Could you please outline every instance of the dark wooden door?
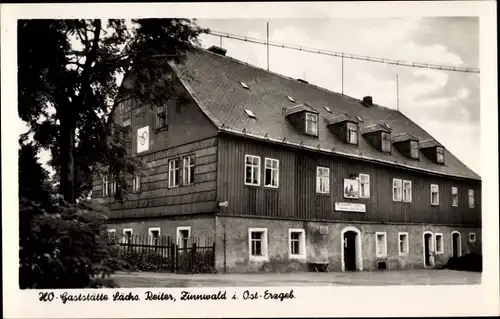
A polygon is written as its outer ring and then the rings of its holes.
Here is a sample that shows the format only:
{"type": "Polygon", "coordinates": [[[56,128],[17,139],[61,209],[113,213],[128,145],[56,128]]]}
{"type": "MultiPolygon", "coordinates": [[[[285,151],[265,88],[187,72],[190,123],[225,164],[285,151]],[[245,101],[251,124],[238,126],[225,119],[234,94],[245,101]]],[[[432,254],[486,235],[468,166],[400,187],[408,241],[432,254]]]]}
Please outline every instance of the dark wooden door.
{"type": "Polygon", "coordinates": [[[345,270],[350,271],[355,271],[356,269],[356,237],[357,233],[350,231],[349,231],[344,234],[344,256],[345,270]]]}
{"type": "Polygon", "coordinates": [[[458,257],[459,255],[459,234],[455,233],[452,236],[452,245],[453,245],[452,249],[453,257],[458,257]]]}
{"type": "Polygon", "coordinates": [[[432,235],[430,234],[425,234],[424,237],[424,251],[425,265],[427,266],[431,266],[430,253],[430,248],[432,235]]]}

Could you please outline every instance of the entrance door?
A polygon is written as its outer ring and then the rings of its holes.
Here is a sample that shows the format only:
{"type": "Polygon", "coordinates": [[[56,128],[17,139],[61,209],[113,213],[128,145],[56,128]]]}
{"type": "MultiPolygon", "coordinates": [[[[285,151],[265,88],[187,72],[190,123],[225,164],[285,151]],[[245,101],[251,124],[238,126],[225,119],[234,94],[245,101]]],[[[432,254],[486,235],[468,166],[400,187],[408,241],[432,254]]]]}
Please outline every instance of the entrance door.
{"type": "Polygon", "coordinates": [[[432,266],[431,259],[431,252],[432,238],[432,234],[428,233],[424,234],[424,256],[425,266],[430,267],[428,266],[432,266]]]}
{"type": "Polygon", "coordinates": [[[455,232],[455,233],[452,234],[452,249],[453,257],[459,257],[460,255],[460,234],[455,232]]]}
{"type": "Polygon", "coordinates": [[[345,270],[348,271],[353,271],[357,270],[356,263],[356,239],[357,233],[353,231],[347,231],[344,235],[343,242],[344,240],[344,256],[345,270]]]}

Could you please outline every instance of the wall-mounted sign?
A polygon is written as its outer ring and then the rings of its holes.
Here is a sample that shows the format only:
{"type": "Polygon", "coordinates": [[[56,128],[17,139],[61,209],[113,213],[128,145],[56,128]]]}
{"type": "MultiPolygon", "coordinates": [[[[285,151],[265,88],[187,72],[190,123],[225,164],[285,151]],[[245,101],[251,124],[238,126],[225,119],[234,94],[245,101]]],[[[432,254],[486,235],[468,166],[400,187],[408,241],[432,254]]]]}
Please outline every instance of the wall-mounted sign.
{"type": "Polygon", "coordinates": [[[139,153],[150,150],[149,149],[149,126],[144,126],[146,127],[139,128],[137,131],[137,153],[139,153]]]}
{"type": "Polygon", "coordinates": [[[366,206],[365,204],[353,203],[335,202],[335,210],[338,211],[357,212],[366,212],[366,206]]]}
{"type": "Polygon", "coordinates": [[[357,179],[344,179],[344,198],[357,198],[359,197],[358,192],[359,187],[359,183],[357,179]]]}

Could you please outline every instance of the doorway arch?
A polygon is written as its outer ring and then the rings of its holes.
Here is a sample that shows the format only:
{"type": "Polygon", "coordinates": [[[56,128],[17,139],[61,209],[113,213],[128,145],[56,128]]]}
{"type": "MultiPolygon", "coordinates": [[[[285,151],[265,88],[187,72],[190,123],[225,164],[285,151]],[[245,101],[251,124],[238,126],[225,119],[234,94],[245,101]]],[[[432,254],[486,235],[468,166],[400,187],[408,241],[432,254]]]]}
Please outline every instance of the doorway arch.
{"type": "Polygon", "coordinates": [[[341,232],[341,236],[340,240],[341,246],[341,265],[342,271],[351,270],[363,270],[362,248],[361,231],[355,227],[349,226],[344,228],[341,232]]]}
{"type": "Polygon", "coordinates": [[[433,233],[429,231],[425,231],[422,236],[423,259],[424,267],[426,268],[435,266],[434,265],[434,259],[430,257],[432,257],[434,250],[434,238],[433,233]]]}
{"type": "Polygon", "coordinates": [[[461,233],[457,231],[453,231],[451,234],[451,241],[452,253],[452,257],[460,257],[462,253],[461,237],[461,233]]]}

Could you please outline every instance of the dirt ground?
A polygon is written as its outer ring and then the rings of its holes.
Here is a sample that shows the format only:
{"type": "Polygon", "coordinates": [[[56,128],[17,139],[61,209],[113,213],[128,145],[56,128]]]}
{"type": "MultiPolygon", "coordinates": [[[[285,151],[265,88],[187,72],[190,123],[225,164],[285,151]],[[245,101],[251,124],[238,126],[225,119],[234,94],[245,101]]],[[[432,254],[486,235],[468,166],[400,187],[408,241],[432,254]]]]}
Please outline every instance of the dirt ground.
{"type": "Polygon", "coordinates": [[[338,272],[322,273],[307,272],[291,273],[255,273],[233,274],[184,274],[139,272],[129,273],[118,273],[112,276],[120,287],[127,288],[152,287],[215,287],[230,286],[234,287],[245,286],[323,286],[352,285],[357,286],[398,285],[448,285],[481,284],[481,273],[475,272],[444,270],[425,270],[395,270],[366,272],[348,272],[342,273],[338,272]]]}

